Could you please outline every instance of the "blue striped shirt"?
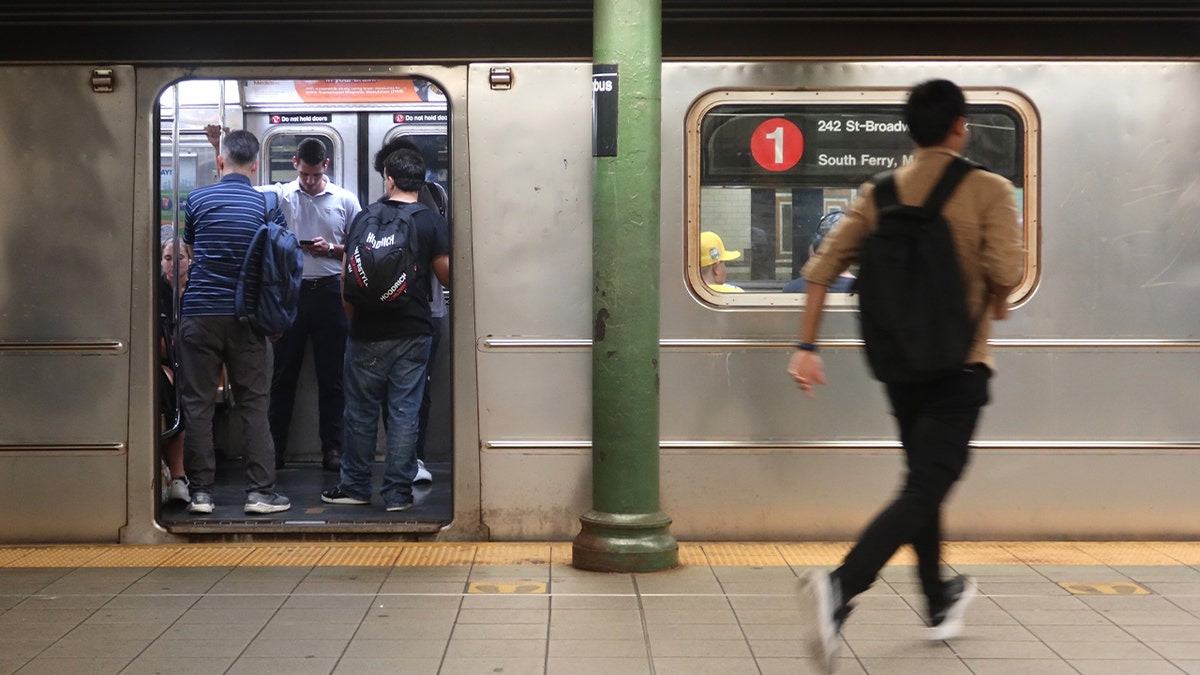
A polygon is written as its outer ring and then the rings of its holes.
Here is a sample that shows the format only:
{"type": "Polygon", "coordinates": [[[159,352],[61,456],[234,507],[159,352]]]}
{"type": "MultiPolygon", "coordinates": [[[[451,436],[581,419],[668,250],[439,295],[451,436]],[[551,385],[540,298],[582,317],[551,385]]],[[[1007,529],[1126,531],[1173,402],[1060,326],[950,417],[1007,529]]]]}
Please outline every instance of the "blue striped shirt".
{"type": "MultiPolygon", "coordinates": [[[[198,188],[189,193],[185,207],[185,242],[193,247],[193,259],[181,306],[181,316],[213,315],[234,316],[234,298],[239,272],[254,234],[265,221],[265,197],[251,186],[250,179],[241,174],[231,173],[223,177],[219,183],[198,188]]],[[[281,225],[287,225],[280,210],[275,219],[281,225]]]]}

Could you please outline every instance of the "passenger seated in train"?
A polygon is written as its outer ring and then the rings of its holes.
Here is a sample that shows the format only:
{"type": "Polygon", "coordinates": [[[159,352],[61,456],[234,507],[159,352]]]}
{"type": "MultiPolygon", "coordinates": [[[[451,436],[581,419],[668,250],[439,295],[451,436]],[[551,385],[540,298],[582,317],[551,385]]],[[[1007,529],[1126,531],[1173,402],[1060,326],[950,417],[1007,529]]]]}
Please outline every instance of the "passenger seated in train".
{"type": "MultiPolygon", "coordinates": [[[[840,210],[834,210],[822,217],[818,224],[817,228],[809,242],[808,256],[810,260],[816,253],[821,243],[841,220],[845,213],[840,210]]],[[[838,277],[834,284],[829,287],[827,292],[838,292],[847,293],[852,291],[855,277],[851,271],[847,270],[838,277]]],[[[782,289],[783,293],[805,293],[807,285],[806,280],[801,276],[786,283],[782,289]]]]}
{"type": "Polygon", "coordinates": [[[190,501],[189,484],[184,470],[183,455],[184,432],[181,408],[178,404],[175,384],[177,360],[175,345],[175,303],[187,284],[190,261],[187,250],[171,236],[161,242],[158,300],[160,340],[159,398],[163,429],[175,429],[162,446],[162,461],[166,469],[168,482],[163,492],[163,501],[190,501]],[[178,252],[178,277],[174,264],[178,252]]]}
{"type": "Polygon", "coordinates": [[[727,272],[725,262],[739,258],[742,254],[738,251],[730,251],[726,250],[722,240],[715,232],[705,231],[700,234],[700,262],[702,279],[712,290],[723,293],[743,293],[744,289],[726,282],[727,272]]]}

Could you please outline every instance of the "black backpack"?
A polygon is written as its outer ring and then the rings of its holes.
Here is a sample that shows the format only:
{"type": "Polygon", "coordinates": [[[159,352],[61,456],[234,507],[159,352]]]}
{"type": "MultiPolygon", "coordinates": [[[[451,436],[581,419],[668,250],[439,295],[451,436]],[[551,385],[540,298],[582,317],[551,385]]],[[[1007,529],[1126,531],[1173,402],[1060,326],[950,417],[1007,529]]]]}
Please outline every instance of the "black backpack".
{"type": "Polygon", "coordinates": [[[298,314],[299,298],[303,272],[303,252],[293,232],[274,221],[278,208],[277,196],[274,191],[263,192],[265,221],[257,230],[248,248],[239,272],[235,293],[235,314],[240,322],[249,324],[257,334],[270,337],[282,333],[292,326],[298,314]]]}
{"type": "Polygon", "coordinates": [[[945,202],[968,172],[980,166],[961,158],[954,158],[922,207],[899,204],[892,172],[878,175],[874,195],[879,214],[879,226],[864,239],[854,291],[859,295],[859,319],[867,359],[875,378],[886,383],[907,383],[928,381],[963,367],[974,340],[978,317],[969,316],[965,287],[952,234],[941,212],[945,202]]]}
{"type": "Polygon", "coordinates": [[[345,253],[343,268],[343,298],[355,306],[374,307],[399,307],[405,305],[413,296],[427,297],[427,274],[420,270],[418,240],[414,215],[428,208],[419,203],[399,204],[385,198],[360,213],[349,229],[344,243],[345,253]]]}

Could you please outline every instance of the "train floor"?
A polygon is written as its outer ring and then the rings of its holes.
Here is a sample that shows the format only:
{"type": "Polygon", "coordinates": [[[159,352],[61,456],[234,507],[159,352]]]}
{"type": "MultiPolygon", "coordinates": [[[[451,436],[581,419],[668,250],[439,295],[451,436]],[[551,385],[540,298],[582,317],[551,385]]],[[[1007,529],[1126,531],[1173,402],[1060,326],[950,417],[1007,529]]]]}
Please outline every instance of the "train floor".
{"type": "Polygon", "coordinates": [[[319,462],[292,461],[277,471],[276,489],[292,501],[291,509],[273,514],[253,515],[244,513],[245,483],[241,458],[227,458],[219,460],[214,495],[215,508],[211,514],[193,514],[188,512],[186,503],[172,500],[162,506],[161,521],[168,530],[186,532],[202,528],[210,534],[215,526],[238,526],[252,533],[256,527],[292,524],[340,526],[349,523],[384,523],[444,524],[451,521],[453,514],[451,468],[450,462],[429,462],[425,465],[433,476],[433,482],[414,484],[414,508],[401,512],[387,512],[379,496],[379,488],[382,478],[382,463],[377,461],[373,469],[373,493],[371,505],[332,505],[321,502],[320,492],[337,485],[339,473],[323,470],[319,462]]]}
{"type": "MultiPolygon", "coordinates": [[[[571,566],[571,543],[442,543],[361,542],[347,543],[0,546],[0,674],[286,673],[522,674],[789,674],[819,672],[801,636],[806,617],[797,603],[798,577],[808,569],[833,567],[849,548],[841,543],[680,543],[678,568],[648,573],[591,573],[571,566]]],[[[1117,674],[1200,673],[1200,543],[966,542],[945,545],[945,565],[977,579],[980,595],[968,609],[963,635],[949,641],[925,641],[922,602],[907,549],[897,553],[871,590],[860,596],[844,628],[836,674],[1117,674]]]]}

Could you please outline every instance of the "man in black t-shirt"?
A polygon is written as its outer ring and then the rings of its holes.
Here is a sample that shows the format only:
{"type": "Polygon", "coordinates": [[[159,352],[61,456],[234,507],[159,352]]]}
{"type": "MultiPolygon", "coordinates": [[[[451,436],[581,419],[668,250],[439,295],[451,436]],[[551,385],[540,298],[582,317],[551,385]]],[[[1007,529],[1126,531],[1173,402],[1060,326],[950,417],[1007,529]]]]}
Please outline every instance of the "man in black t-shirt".
{"type": "MultiPolygon", "coordinates": [[[[387,511],[402,511],[413,507],[412,484],[417,472],[416,451],[419,411],[425,385],[425,368],[432,340],[433,328],[428,293],[415,293],[407,302],[394,307],[360,307],[345,303],[350,325],[344,369],[345,417],[345,438],[339,484],[321,493],[322,501],[333,504],[369,504],[371,496],[371,466],[374,458],[381,406],[387,410],[386,456],[381,496],[387,511]]],[[[355,229],[368,217],[390,207],[384,203],[415,204],[425,183],[425,164],[419,153],[404,148],[389,155],[385,164],[385,196],[359,214],[348,230],[347,240],[353,240],[355,229]]],[[[418,279],[431,271],[442,284],[449,287],[450,232],[445,219],[436,212],[423,208],[413,214],[417,237],[418,279]]]]}

